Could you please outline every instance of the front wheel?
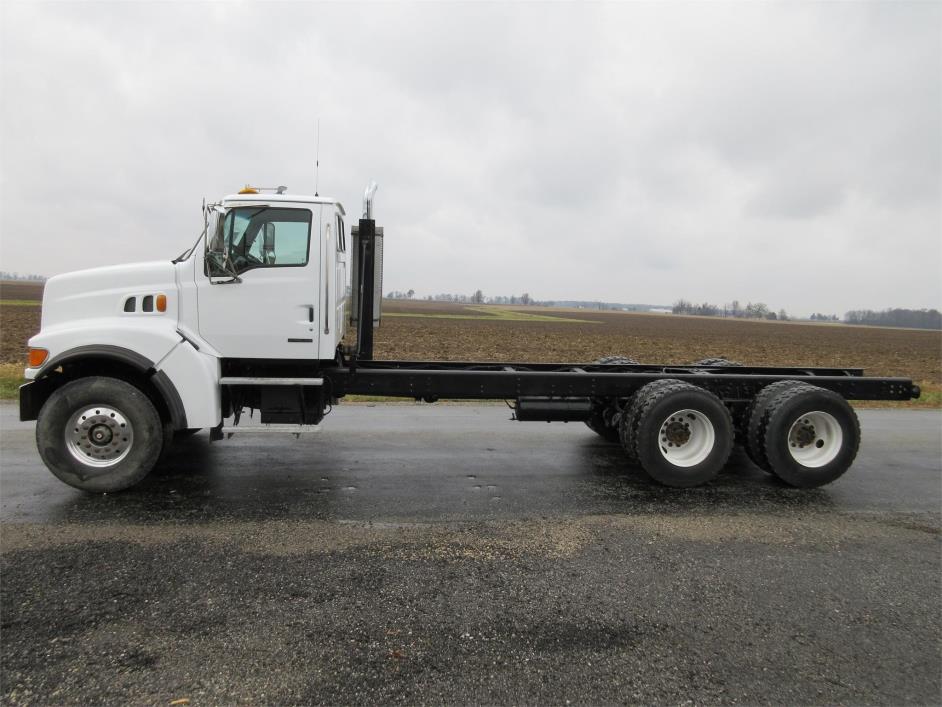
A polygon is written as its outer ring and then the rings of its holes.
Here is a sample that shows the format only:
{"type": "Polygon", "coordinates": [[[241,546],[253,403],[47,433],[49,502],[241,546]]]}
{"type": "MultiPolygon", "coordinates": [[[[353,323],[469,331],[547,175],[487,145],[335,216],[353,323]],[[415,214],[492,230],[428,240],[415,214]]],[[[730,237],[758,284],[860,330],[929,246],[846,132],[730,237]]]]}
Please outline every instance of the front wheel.
{"type": "Polygon", "coordinates": [[[44,404],[38,416],[36,434],[38,450],[45,464],[56,477],[75,488],[91,492],[113,492],[123,490],[141,481],[151,470],[160,456],[164,443],[164,427],[153,404],[142,391],[125,381],[106,377],[87,377],[70,382],[55,391],[44,404]]]}

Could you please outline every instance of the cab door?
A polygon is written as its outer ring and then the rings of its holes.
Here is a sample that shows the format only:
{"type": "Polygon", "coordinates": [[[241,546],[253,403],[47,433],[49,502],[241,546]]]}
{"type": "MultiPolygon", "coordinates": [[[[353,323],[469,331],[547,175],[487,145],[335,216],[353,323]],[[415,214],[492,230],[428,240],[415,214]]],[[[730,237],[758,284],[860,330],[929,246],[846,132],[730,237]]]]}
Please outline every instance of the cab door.
{"type": "Polygon", "coordinates": [[[226,358],[300,359],[316,358],[318,343],[318,313],[320,234],[321,206],[258,203],[230,208],[219,218],[217,227],[205,250],[203,273],[197,273],[199,334],[226,358]]]}
{"type": "Polygon", "coordinates": [[[345,226],[341,215],[338,213],[333,216],[336,227],[337,253],[335,271],[335,323],[338,341],[343,339],[345,330],[349,291],[347,267],[347,250],[345,226]]]}

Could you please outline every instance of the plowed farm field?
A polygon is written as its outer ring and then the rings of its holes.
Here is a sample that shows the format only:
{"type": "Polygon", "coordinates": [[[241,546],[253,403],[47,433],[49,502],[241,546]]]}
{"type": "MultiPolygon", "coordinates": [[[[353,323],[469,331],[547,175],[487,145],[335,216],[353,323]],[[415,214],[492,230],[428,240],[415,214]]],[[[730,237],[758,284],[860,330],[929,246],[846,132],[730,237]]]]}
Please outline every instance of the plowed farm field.
{"type": "MultiPolygon", "coordinates": [[[[375,337],[377,359],[570,362],[589,361],[608,354],[628,355],[642,362],[687,363],[704,357],[721,356],[753,365],[864,367],[869,375],[908,376],[924,386],[926,401],[937,404],[942,383],[942,332],[808,323],[730,320],[714,318],[535,307],[502,307],[395,300],[384,302],[384,320],[375,337]]],[[[41,283],[0,283],[0,363],[22,365],[27,339],[40,328],[41,283]]]]}
{"type": "Polygon", "coordinates": [[[41,309],[40,305],[44,284],[40,282],[0,281],[0,364],[25,364],[26,341],[39,330],[41,309]]]}
{"type": "Polygon", "coordinates": [[[556,308],[476,306],[396,300],[384,302],[384,319],[376,334],[376,358],[422,360],[454,360],[568,362],[591,361],[605,355],[627,355],[642,362],[688,363],[702,358],[720,356],[752,365],[863,367],[868,375],[907,376],[923,385],[925,400],[937,404],[942,383],[942,332],[812,323],[734,320],[718,318],[556,308]],[[504,318],[502,311],[511,311],[523,318],[504,318]]]}

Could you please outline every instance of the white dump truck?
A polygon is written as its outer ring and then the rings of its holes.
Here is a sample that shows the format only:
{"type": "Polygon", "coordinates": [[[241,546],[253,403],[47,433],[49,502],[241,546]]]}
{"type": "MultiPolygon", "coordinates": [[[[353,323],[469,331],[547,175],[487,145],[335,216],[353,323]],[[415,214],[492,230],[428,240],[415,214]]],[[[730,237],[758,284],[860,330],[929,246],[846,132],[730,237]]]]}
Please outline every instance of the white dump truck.
{"type": "Polygon", "coordinates": [[[374,184],[366,190],[362,217],[350,229],[343,206],[335,199],[248,188],[203,208],[204,230],[195,245],[173,260],[110,266],[55,276],[45,284],[41,331],[29,340],[27,383],[20,388],[20,419],[36,421],[37,450],[50,471],[66,483],[89,492],[114,492],[142,481],[174,438],[206,427],[215,441],[237,426],[243,409],[259,410],[261,423],[279,428],[321,424],[326,410],[349,394],[367,394],[435,401],[439,399],[512,399],[515,419],[523,421],[582,421],[605,439],[623,446],[627,457],[661,483],[684,488],[708,482],[724,467],[735,442],[743,444],[754,463],[796,487],[814,487],[833,481],[849,468],[857,453],[861,431],[847,399],[904,400],[919,397],[919,388],[908,379],[866,377],[859,368],[750,367],[709,358],[686,366],[642,363],[621,356],[581,363],[469,362],[373,360],[373,330],[380,322],[383,232],[373,219],[374,184]],[[353,326],[356,341],[344,340],[353,326]]]}

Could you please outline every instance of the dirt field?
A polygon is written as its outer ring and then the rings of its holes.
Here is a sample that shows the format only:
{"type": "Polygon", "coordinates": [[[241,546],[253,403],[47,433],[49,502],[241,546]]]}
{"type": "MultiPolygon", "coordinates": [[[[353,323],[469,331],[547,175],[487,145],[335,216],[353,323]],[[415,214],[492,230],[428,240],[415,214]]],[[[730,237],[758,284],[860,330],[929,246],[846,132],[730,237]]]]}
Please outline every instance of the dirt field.
{"type": "Polygon", "coordinates": [[[0,281],[0,301],[9,300],[24,300],[41,301],[44,287],[44,282],[22,281],[5,281],[0,281]]]}
{"type": "MultiPolygon", "coordinates": [[[[385,301],[384,313],[388,314],[376,334],[376,357],[422,360],[589,361],[607,354],[629,355],[643,362],[687,363],[706,356],[723,356],[749,364],[864,367],[869,374],[906,376],[937,391],[942,384],[942,332],[824,324],[769,322],[531,307],[500,308],[424,302],[385,301]]],[[[41,300],[42,283],[0,283],[0,363],[23,363],[27,338],[39,329],[40,308],[27,302],[41,300]]]]}
{"type": "Polygon", "coordinates": [[[644,362],[686,363],[708,356],[723,356],[753,365],[784,365],[864,367],[872,375],[906,375],[918,381],[942,384],[942,332],[823,324],[730,320],[713,318],[519,307],[515,311],[583,320],[587,323],[488,319],[481,309],[472,310],[480,316],[475,319],[451,319],[432,315],[468,313],[469,309],[463,305],[396,301],[384,302],[384,312],[401,316],[387,317],[376,334],[376,357],[443,360],[586,361],[608,354],[625,354],[644,362]]]}
{"type": "Polygon", "coordinates": [[[41,309],[38,305],[40,304],[44,285],[40,282],[0,281],[0,363],[25,363],[26,340],[39,330],[41,309]]]}

